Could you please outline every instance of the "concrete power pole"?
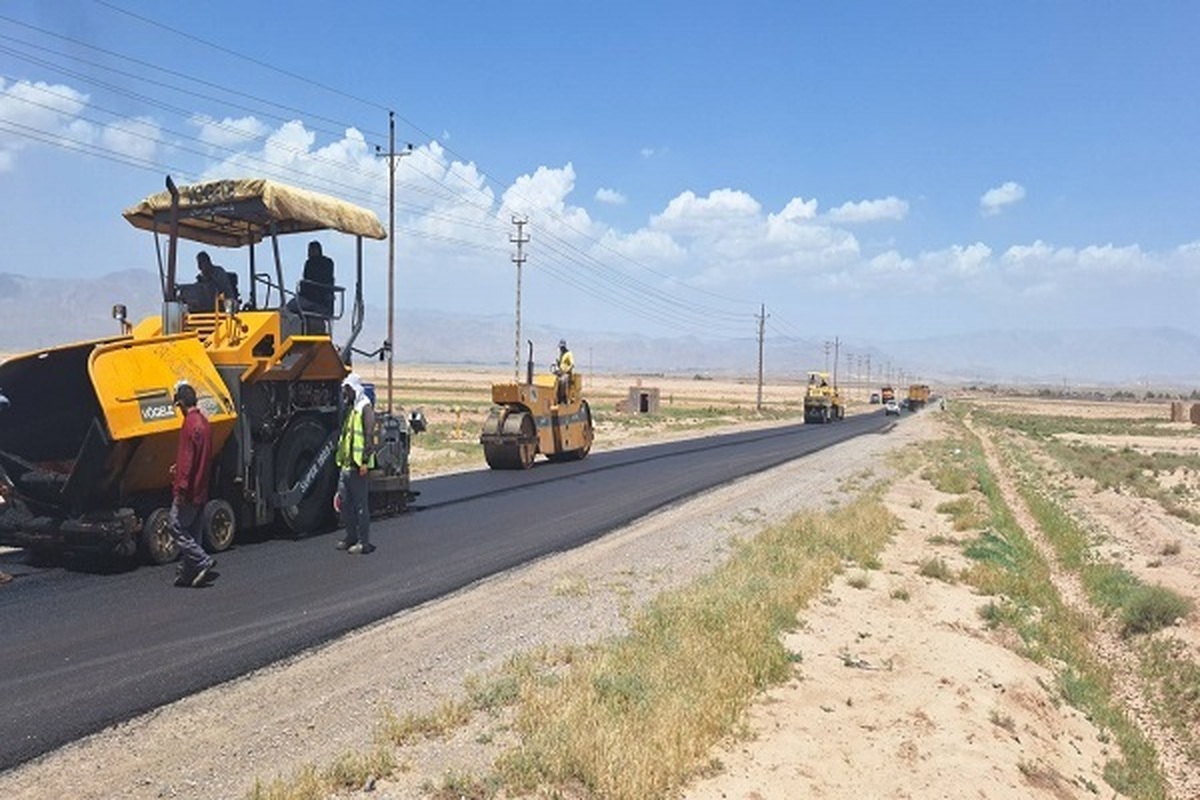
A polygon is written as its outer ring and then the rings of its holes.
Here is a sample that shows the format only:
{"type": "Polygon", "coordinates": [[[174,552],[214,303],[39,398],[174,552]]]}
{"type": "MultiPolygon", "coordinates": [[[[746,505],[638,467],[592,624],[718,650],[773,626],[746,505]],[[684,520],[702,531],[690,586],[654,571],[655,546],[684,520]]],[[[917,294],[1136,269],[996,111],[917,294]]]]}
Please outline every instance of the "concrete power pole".
{"type": "Polygon", "coordinates": [[[523,252],[523,245],[531,239],[523,233],[524,226],[528,223],[528,218],[512,215],[512,222],[517,228],[516,236],[510,236],[510,242],[516,244],[516,253],[512,256],[512,260],[516,265],[516,295],[514,380],[520,382],[521,341],[521,277],[522,265],[526,259],[523,252]]]}
{"type": "Polygon", "coordinates": [[[840,356],[840,337],[835,337],[833,344],[834,351],[833,360],[833,384],[836,388],[838,385],[838,378],[837,374],[838,370],[838,363],[840,356]]]}
{"type": "Polygon", "coordinates": [[[393,411],[394,334],[395,274],[395,176],[397,164],[399,159],[412,153],[412,144],[408,145],[406,151],[397,152],[395,148],[395,118],[394,111],[389,111],[389,146],[387,154],[379,153],[379,146],[376,147],[377,155],[387,157],[389,167],[389,218],[388,241],[388,305],[387,340],[384,345],[387,357],[387,394],[386,407],[389,414],[393,411]]]}
{"type": "Polygon", "coordinates": [[[767,316],[765,312],[765,304],[762,304],[760,314],[758,318],[758,362],[757,391],[756,410],[761,412],[762,408],[763,380],[763,376],[765,323],[767,316]]]}
{"type": "Polygon", "coordinates": [[[853,391],[854,376],[853,367],[853,353],[847,350],[846,357],[846,375],[847,391],[846,393],[848,398],[852,397],[853,391]]]}

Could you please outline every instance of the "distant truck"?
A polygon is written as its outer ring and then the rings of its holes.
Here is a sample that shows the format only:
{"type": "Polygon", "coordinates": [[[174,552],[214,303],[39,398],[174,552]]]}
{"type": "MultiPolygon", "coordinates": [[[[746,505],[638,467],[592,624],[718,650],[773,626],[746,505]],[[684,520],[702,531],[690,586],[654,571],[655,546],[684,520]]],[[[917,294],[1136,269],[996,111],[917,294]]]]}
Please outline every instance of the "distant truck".
{"type": "Polygon", "coordinates": [[[919,410],[927,404],[930,396],[930,389],[928,385],[922,384],[912,384],[909,388],[908,405],[909,409],[913,411],[919,410]]]}
{"type": "Polygon", "coordinates": [[[893,387],[889,386],[883,386],[880,391],[881,402],[885,404],[890,401],[895,400],[895,393],[893,387]]]}
{"type": "Polygon", "coordinates": [[[804,415],[805,423],[826,423],[844,418],[845,408],[837,386],[831,382],[828,372],[809,371],[808,384],[804,399],[804,415]]]}

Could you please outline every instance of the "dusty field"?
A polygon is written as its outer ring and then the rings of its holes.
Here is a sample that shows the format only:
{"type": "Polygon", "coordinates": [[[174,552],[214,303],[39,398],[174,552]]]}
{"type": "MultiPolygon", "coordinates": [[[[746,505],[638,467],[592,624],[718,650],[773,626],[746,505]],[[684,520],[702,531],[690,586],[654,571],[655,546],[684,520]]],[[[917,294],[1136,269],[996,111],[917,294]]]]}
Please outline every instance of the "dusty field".
{"type": "MultiPolygon", "coordinates": [[[[747,535],[797,510],[828,508],[873,479],[892,480],[884,502],[903,523],[874,570],[849,569],[834,580],[820,600],[802,611],[786,646],[801,655],[793,680],[763,695],[746,714],[750,736],[731,739],[711,755],[720,768],[682,792],[686,798],[1051,798],[1122,797],[1103,780],[1104,763],[1114,755],[1110,736],[1057,697],[1052,670],[1019,656],[1009,635],[986,628],[978,612],[987,600],[962,583],[921,576],[918,565],[936,555],[955,571],[968,565],[960,546],[972,532],[956,531],[937,507],[948,498],[915,473],[894,475],[887,454],[946,435],[943,414],[907,416],[887,435],[863,437],[667,509],[584,548],[529,565],[346,637],[340,641],[103,732],[0,777],[0,796],[22,798],[241,797],[256,779],[289,774],[304,763],[327,764],[341,752],[367,749],[384,709],[421,712],[461,694],[466,677],[487,675],[508,657],[541,645],[596,641],[623,631],[628,614],[659,592],[695,579],[721,561],[732,538],[747,535]]],[[[1130,493],[1096,491],[1086,480],[1060,470],[1050,478],[1095,533],[1099,551],[1150,582],[1165,582],[1191,598],[1200,598],[1200,534],[1195,526],[1130,493]]],[[[450,737],[398,751],[399,774],[354,797],[418,798],[450,772],[484,772],[508,736],[503,716],[473,722],[450,737]]],[[[1200,773],[1131,694],[1127,702],[1159,750],[1175,800],[1200,797],[1200,773]]],[[[987,442],[990,462],[1024,526],[1037,528],[1018,498],[1001,454],[1002,437],[987,442]]],[[[1164,635],[1178,636],[1200,657],[1197,619],[1193,614],[1164,635]]],[[[1119,409],[1102,403],[1090,416],[1138,418],[1152,415],[1142,403],[1119,409]]],[[[1185,427],[1159,444],[1179,448],[1195,434],[1185,427]]],[[[1021,401],[1026,412],[1056,415],[1066,409],[1021,401]]],[[[1070,602],[1084,603],[1066,578],[1058,577],[1070,602]]],[[[455,378],[443,390],[448,405],[463,382],[455,378]]],[[[1104,446],[1123,448],[1121,437],[1104,433],[1104,446]]]]}

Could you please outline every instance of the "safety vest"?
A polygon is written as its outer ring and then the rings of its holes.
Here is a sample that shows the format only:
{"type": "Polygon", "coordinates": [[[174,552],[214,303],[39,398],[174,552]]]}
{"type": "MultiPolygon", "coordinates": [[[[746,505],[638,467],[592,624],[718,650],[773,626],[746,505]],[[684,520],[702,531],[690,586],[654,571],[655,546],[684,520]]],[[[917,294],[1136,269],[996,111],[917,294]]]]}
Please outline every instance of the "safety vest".
{"type": "MultiPolygon", "coordinates": [[[[352,408],[348,413],[344,423],[339,441],[336,459],[337,466],[341,468],[356,467],[364,464],[365,437],[362,412],[356,408],[352,408]]],[[[375,461],[373,453],[366,461],[366,466],[374,469],[375,461]]]]}

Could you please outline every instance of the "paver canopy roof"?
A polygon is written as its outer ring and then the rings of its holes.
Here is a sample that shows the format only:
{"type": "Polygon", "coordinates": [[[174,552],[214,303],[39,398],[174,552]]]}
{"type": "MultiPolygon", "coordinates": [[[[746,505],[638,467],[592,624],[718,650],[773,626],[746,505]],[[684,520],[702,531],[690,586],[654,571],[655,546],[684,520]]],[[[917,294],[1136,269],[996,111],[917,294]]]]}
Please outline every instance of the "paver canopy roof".
{"type": "MultiPolygon", "coordinates": [[[[331,230],[372,239],[386,239],[386,232],[378,218],[372,211],[326,195],[263,179],[227,179],[180,186],[178,232],[181,238],[223,247],[236,247],[258,242],[270,235],[272,223],[278,234],[331,230]]],[[[171,194],[165,190],[148,197],[123,212],[123,216],[137,228],[167,233],[170,225],[171,194]]]]}

